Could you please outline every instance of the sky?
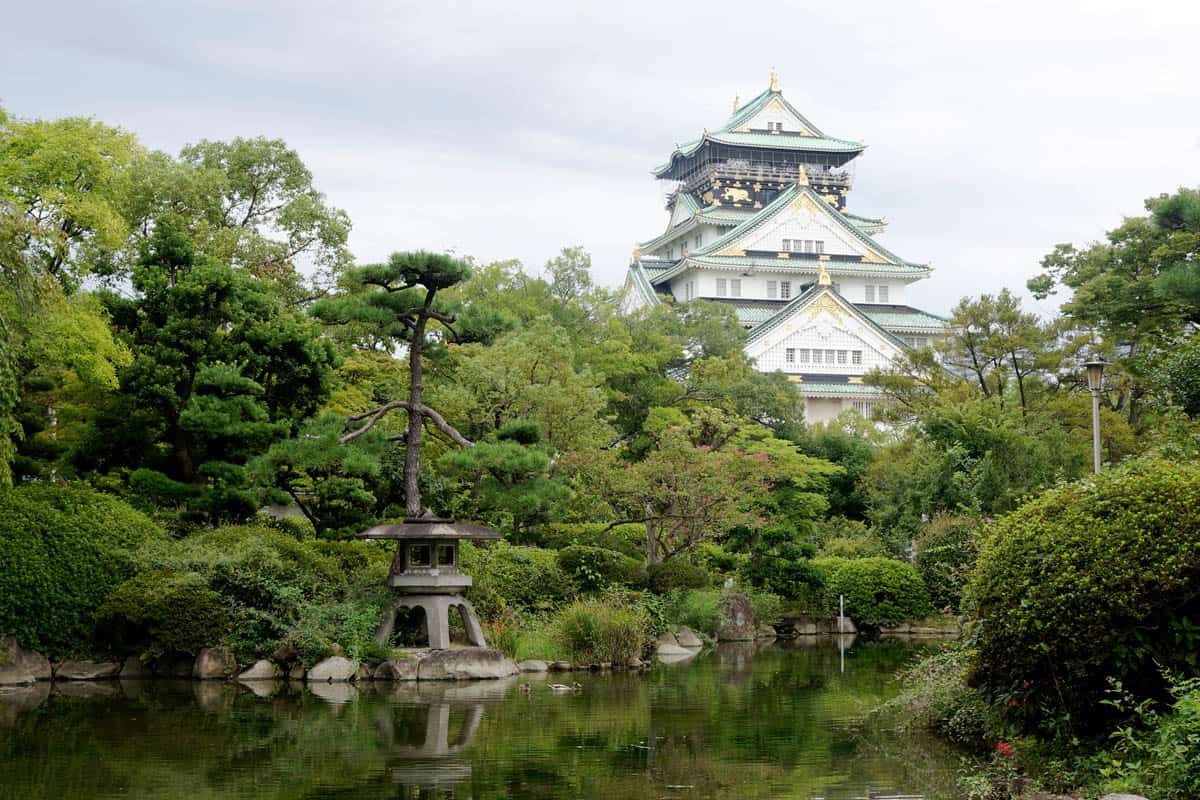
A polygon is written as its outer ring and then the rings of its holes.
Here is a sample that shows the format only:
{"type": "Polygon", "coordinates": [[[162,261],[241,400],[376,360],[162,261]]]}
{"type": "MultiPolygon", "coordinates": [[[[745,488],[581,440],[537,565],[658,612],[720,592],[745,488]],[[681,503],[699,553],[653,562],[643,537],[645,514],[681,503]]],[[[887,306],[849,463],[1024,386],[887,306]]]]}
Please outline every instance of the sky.
{"type": "MultiPolygon", "coordinates": [[[[635,241],[650,239],[665,228],[664,193],[672,188],[649,174],[676,146],[724,123],[736,94],[746,101],[767,87],[772,66],[789,101],[830,136],[865,140],[848,209],[890,221],[882,243],[909,260],[932,264],[933,276],[910,289],[909,303],[944,313],[962,296],[1023,286],[1056,242],[1094,242],[1154,195],[1200,184],[1200,2],[927,1],[759,2],[543,2],[323,2],[61,0],[7,5],[0,30],[0,104],[21,118],[92,116],[135,132],[146,146],[175,153],[190,141],[260,135],[283,139],[299,152],[330,202],[351,214],[351,248],[363,263],[406,249],[448,250],[484,261],[517,258],[533,273],[564,246],[582,245],[593,254],[593,277],[603,285],[620,286],[635,241]]],[[[1028,308],[1050,314],[1057,302],[1026,299],[1028,308]]]]}

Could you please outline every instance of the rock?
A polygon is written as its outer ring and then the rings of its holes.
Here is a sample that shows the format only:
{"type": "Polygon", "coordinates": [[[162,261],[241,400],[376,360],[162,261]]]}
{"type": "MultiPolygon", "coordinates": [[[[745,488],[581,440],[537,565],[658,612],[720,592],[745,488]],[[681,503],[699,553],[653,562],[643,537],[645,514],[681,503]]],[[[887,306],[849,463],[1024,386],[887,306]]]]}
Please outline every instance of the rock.
{"type": "Polygon", "coordinates": [[[831,622],[830,627],[830,632],[834,634],[857,634],[857,629],[852,620],[848,617],[843,617],[840,622],[836,616],[831,622]]]}
{"type": "Polygon", "coordinates": [[[519,673],[515,663],[501,652],[490,648],[466,648],[435,651],[418,663],[418,681],[438,680],[487,679],[503,678],[519,673]]]}
{"type": "MultiPolygon", "coordinates": [[[[52,665],[49,660],[36,651],[24,649],[19,645],[14,637],[4,637],[0,642],[0,683],[7,683],[2,677],[6,670],[12,670],[14,674],[31,674],[35,680],[51,680],[53,673],[52,665]]],[[[25,683],[29,681],[12,681],[18,683],[25,683]]]]}
{"type": "Polygon", "coordinates": [[[593,666],[599,670],[603,671],[612,669],[612,662],[601,662],[593,666]]]}
{"type": "Polygon", "coordinates": [[[679,646],[687,648],[698,648],[703,647],[703,642],[692,629],[687,626],[681,625],[673,629],[674,638],[679,646]]]}
{"type": "Polygon", "coordinates": [[[522,672],[540,673],[549,671],[549,664],[541,660],[525,660],[517,664],[518,669],[522,672]]]}
{"type": "Polygon", "coordinates": [[[353,678],[354,681],[359,682],[369,682],[372,678],[372,670],[366,665],[360,665],[353,678]]]}
{"type": "Polygon", "coordinates": [[[676,643],[666,642],[661,641],[661,636],[660,641],[657,647],[656,652],[660,660],[664,660],[664,657],[674,659],[681,656],[685,657],[689,657],[693,655],[697,652],[695,648],[685,648],[676,643]]]}
{"type": "Polygon", "coordinates": [[[1101,798],[1101,800],[1146,800],[1148,799],[1140,795],[1126,794],[1108,794],[1101,798]]]}
{"type": "Polygon", "coordinates": [[[554,661],[549,664],[549,671],[570,671],[574,668],[570,662],[562,661],[554,661]]]}
{"type": "MultiPolygon", "coordinates": [[[[911,633],[911,625],[907,622],[891,626],[881,626],[880,631],[880,635],[899,634],[907,634],[911,633]]],[[[835,617],[834,626],[835,632],[837,623],[835,617]]]]}
{"type": "Polygon", "coordinates": [[[142,661],[136,656],[128,656],[122,664],[119,674],[119,678],[123,680],[135,680],[146,679],[152,677],[152,673],[142,661]]]}
{"type": "Polygon", "coordinates": [[[295,660],[299,654],[293,646],[286,644],[281,644],[270,654],[270,660],[277,664],[286,664],[295,660]]]}
{"type": "Polygon", "coordinates": [[[239,681],[249,681],[276,680],[282,676],[282,672],[277,665],[268,660],[260,659],[253,665],[239,674],[237,677],[239,681]]]}
{"type": "Polygon", "coordinates": [[[359,666],[356,662],[341,656],[331,656],[314,665],[307,673],[307,680],[311,683],[341,682],[350,681],[356,674],[359,666]]]}
{"type": "Polygon", "coordinates": [[[306,671],[302,664],[297,663],[290,668],[287,674],[289,680],[301,681],[305,679],[306,675],[306,671]]]}
{"type": "Polygon", "coordinates": [[[236,660],[230,650],[224,647],[213,647],[211,648],[202,648],[196,658],[192,670],[192,677],[201,680],[216,680],[227,679],[236,674],[237,670],[236,660]]]}
{"type": "Polygon", "coordinates": [[[256,696],[262,698],[268,698],[273,696],[278,693],[284,684],[283,680],[264,680],[260,679],[250,680],[243,680],[239,677],[238,682],[256,696]]]}
{"type": "Polygon", "coordinates": [[[673,632],[667,631],[660,634],[659,635],[656,640],[657,645],[661,646],[665,645],[670,646],[680,646],[680,644],[673,632]]]}
{"type": "Polygon", "coordinates": [[[756,625],[752,606],[748,598],[740,593],[730,593],[723,598],[720,608],[720,616],[724,622],[717,631],[717,641],[753,641],[755,637],[756,625]]]}
{"type": "Polygon", "coordinates": [[[762,624],[757,627],[756,638],[762,640],[774,639],[777,638],[777,633],[773,626],[762,624]]]}
{"type": "Polygon", "coordinates": [[[84,700],[90,700],[112,698],[120,696],[120,683],[110,680],[65,680],[53,683],[53,692],[61,696],[84,700]]]}
{"type": "Polygon", "coordinates": [[[0,686],[19,686],[32,684],[37,682],[37,678],[33,674],[17,664],[7,663],[0,665],[0,686]]]}
{"type": "Polygon", "coordinates": [[[418,665],[421,659],[399,659],[386,661],[380,664],[376,669],[373,676],[375,681],[416,681],[418,677],[418,665]]]}
{"type": "Polygon", "coordinates": [[[327,703],[338,706],[351,702],[358,696],[358,691],[353,685],[346,681],[328,683],[315,683],[309,682],[306,687],[314,695],[327,703]]]}
{"type": "Polygon", "coordinates": [[[640,658],[634,657],[627,661],[625,666],[630,669],[640,669],[644,666],[644,662],[640,658]]]}
{"type": "Polygon", "coordinates": [[[122,663],[108,661],[73,660],[60,663],[55,671],[55,678],[59,680],[98,680],[114,678],[118,676],[122,668],[122,663]]]}

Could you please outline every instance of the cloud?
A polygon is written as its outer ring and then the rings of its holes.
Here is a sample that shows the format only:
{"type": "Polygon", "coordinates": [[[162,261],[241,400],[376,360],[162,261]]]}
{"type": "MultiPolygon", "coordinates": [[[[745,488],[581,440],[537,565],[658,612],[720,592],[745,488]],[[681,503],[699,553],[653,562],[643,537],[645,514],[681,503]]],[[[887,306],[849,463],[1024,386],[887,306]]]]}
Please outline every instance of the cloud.
{"type": "Polygon", "coordinates": [[[1200,59],[1192,34],[1200,24],[1200,4],[1163,2],[1151,7],[1130,2],[816,3],[807,2],[569,3],[171,2],[23,4],[6,12],[7,32],[0,56],[4,105],[22,116],[92,115],[137,132],[148,145],[172,151],[196,139],[260,134],[283,138],[300,151],[333,203],[348,209],[355,223],[352,246],[366,260],[399,248],[451,249],[486,259],[518,257],[534,270],[565,245],[582,244],[593,252],[598,280],[618,285],[633,243],[656,235],[665,223],[662,193],[648,173],[674,146],[722,123],[735,93],[747,99],[763,89],[774,64],[787,97],[830,135],[865,139],[870,146],[858,165],[851,209],[890,219],[885,243],[908,259],[933,262],[935,275],[912,291],[913,301],[943,312],[961,295],[1023,284],[1053,243],[1096,239],[1125,215],[1140,213],[1143,197],[1200,182],[1200,104],[1195,101],[1200,59]]]}

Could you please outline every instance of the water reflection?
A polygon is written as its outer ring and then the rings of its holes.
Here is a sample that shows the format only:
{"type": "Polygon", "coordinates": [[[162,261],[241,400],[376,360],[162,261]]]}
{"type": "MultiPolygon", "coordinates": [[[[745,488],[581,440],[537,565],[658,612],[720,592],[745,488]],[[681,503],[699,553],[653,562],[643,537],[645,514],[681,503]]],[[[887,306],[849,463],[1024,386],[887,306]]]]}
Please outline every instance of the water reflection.
{"type": "Polygon", "coordinates": [[[858,642],[848,639],[721,646],[686,663],[641,673],[580,674],[581,693],[552,693],[544,676],[469,683],[324,684],[308,686],[279,682],[253,684],[177,681],[42,685],[0,695],[0,797],[122,797],[255,798],[402,798],[599,797],[608,800],[656,797],[822,798],[844,800],[877,793],[939,796],[942,784],[951,785],[956,760],[932,744],[882,731],[862,731],[862,712],[895,693],[894,671],[913,653],[910,645],[858,642]]]}

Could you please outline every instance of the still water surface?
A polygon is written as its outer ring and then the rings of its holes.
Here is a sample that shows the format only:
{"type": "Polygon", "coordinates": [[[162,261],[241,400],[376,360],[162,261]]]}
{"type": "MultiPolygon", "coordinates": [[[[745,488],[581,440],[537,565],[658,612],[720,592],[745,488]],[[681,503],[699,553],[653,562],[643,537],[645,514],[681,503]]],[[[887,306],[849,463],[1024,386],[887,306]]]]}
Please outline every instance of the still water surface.
{"type": "Polygon", "coordinates": [[[863,713],[897,693],[894,672],[915,655],[914,647],[894,642],[854,643],[840,649],[835,638],[816,643],[721,647],[684,664],[661,666],[642,674],[572,674],[583,686],[578,693],[554,693],[546,684],[563,676],[454,684],[379,684],[363,686],[272,687],[165,681],[40,686],[38,695],[0,697],[0,798],[63,800],[67,798],[252,798],[256,800],[392,798],[791,798],[839,800],[885,795],[950,797],[956,758],[933,741],[861,724],[863,713]]]}

